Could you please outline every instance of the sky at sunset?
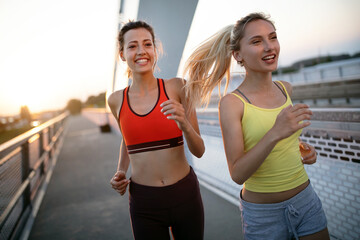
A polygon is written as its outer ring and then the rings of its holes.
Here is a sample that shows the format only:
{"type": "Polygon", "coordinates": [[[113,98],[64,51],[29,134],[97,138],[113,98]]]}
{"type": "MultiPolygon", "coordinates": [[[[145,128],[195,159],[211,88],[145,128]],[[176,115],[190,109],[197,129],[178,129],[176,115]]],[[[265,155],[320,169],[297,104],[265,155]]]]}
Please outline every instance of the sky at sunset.
{"type": "MultiPolygon", "coordinates": [[[[18,114],[21,105],[28,105],[31,112],[63,108],[69,99],[75,98],[85,101],[89,95],[96,95],[109,89],[113,74],[119,1],[115,0],[0,0],[0,116],[18,114]]],[[[360,0],[304,0],[300,1],[290,0],[256,1],[224,0],[220,1],[210,0],[199,0],[198,5],[183,57],[186,58],[191,50],[202,41],[224,26],[233,23],[242,16],[254,11],[260,11],[270,14],[276,25],[281,48],[279,66],[287,66],[299,60],[320,55],[349,53],[353,54],[360,51],[360,0]]]]}

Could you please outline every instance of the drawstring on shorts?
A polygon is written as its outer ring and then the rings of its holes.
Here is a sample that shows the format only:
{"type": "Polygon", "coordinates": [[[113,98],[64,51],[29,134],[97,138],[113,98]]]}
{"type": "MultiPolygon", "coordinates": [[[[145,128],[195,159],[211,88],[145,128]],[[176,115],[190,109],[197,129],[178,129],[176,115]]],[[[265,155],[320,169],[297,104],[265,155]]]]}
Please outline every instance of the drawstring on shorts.
{"type": "Polygon", "coordinates": [[[285,211],[285,216],[286,222],[289,232],[291,232],[293,233],[296,240],[298,240],[299,239],[295,228],[293,224],[291,222],[291,216],[295,217],[295,218],[299,217],[299,212],[294,208],[292,204],[290,204],[286,206],[285,211]]]}

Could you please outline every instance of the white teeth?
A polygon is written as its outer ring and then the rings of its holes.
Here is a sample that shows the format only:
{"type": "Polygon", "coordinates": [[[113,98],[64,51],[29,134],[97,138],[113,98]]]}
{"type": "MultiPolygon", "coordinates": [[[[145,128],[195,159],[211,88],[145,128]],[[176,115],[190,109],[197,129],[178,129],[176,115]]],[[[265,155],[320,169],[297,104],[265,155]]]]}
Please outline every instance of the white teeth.
{"type": "Polygon", "coordinates": [[[145,59],[140,59],[135,62],[142,63],[147,62],[147,60],[145,59]]]}
{"type": "Polygon", "coordinates": [[[275,58],[275,55],[272,55],[270,56],[265,57],[262,59],[266,60],[275,58]]]}

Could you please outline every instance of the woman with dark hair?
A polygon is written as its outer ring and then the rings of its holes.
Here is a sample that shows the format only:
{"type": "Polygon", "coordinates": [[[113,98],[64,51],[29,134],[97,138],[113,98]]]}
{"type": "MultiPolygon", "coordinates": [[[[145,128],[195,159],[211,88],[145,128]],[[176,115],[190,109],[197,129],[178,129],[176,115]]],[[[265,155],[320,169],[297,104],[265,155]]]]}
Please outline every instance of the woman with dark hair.
{"type": "Polygon", "coordinates": [[[110,182],[114,189],[123,195],[129,184],[129,194],[130,214],[133,232],[135,239],[170,239],[169,228],[175,239],[203,239],[204,223],[204,215],[198,180],[193,170],[189,165],[185,156],[183,140],[183,135],[191,153],[200,159],[206,149],[200,135],[195,109],[186,109],[186,102],[184,88],[184,80],[177,78],[164,80],[154,77],[154,71],[158,55],[154,32],[151,26],[142,21],[130,21],[122,27],[118,35],[119,53],[120,57],[128,66],[128,74],[132,80],[131,85],[122,90],[112,93],[108,99],[108,104],[119,125],[123,137],[117,171],[110,182]],[[126,180],[126,173],[131,163],[131,178],[126,180]]]}

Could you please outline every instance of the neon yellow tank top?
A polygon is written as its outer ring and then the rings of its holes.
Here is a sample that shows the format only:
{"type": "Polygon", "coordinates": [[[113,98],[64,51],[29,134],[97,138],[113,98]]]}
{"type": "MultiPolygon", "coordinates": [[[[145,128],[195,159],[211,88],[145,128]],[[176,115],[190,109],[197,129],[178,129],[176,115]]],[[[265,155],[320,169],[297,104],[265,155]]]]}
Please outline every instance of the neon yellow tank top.
{"type": "MultiPolygon", "coordinates": [[[[308,180],[308,176],[301,161],[301,156],[299,148],[299,143],[298,139],[302,130],[300,129],[289,137],[278,142],[268,156],[256,171],[244,184],[245,189],[255,192],[279,192],[292,189],[302,184],[308,180]]],[[[242,124],[244,143],[244,149],[246,153],[257,144],[260,140],[273,126],[277,117],[281,110],[292,103],[291,99],[282,83],[279,82],[286,94],[287,100],[282,106],[271,109],[260,108],[249,103],[237,94],[233,93],[232,94],[239,98],[244,104],[244,111],[242,120],[242,124]]]]}

